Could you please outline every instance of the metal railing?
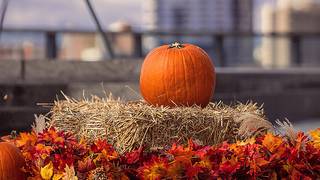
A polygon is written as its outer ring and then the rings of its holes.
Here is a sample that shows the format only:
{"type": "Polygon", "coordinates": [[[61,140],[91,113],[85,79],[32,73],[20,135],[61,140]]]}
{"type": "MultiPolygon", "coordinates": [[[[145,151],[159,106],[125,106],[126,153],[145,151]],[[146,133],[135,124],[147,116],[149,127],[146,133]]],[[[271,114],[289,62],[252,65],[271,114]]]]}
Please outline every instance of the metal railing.
{"type": "MultiPolygon", "coordinates": [[[[285,38],[289,40],[291,45],[292,59],[292,64],[299,66],[303,63],[302,56],[303,56],[302,45],[302,40],[305,38],[316,38],[320,40],[320,32],[314,33],[261,33],[232,32],[226,33],[204,32],[175,32],[153,31],[146,31],[142,32],[130,32],[134,40],[134,53],[132,54],[132,58],[140,58],[146,55],[143,49],[143,37],[159,37],[160,40],[162,36],[179,37],[177,38],[186,37],[207,37],[211,38],[212,42],[211,46],[214,52],[216,59],[221,67],[227,66],[225,48],[225,40],[228,38],[266,38],[264,37],[273,38],[285,38]]],[[[79,30],[76,31],[72,30],[56,30],[34,29],[4,29],[3,32],[10,33],[10,32],[33,33],[39,33],[44,34],[45,38],[45,58],[49,60],[53,60],[57,59],[58,55],[57,38],[57,34],[71,33],[91,34],[95,34],[95,31],[79,30]]],[[[113,32],[105,32],[106,37],[108,38],[123,34],[128,34],[128,32],[121,32],[117,33],[113,32]]],[[[111,50],[113,49],[111,46],[111,50]]]]}

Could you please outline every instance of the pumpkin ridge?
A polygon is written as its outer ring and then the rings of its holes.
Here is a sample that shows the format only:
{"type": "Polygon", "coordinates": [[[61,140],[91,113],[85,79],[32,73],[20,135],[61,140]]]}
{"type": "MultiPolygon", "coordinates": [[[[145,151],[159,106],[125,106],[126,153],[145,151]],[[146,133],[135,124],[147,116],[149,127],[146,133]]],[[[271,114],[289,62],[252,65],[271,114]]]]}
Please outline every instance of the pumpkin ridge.
{"type": "Polygon", "coordinates": [[[25,179],[24,174],[21,170],[22,167],[24,162],[24,159],[18,148],[14,145],[6,142],[1,142],[0,145],[0,180],[5,180],[9,179],[16,180],[20,180],[25,179]]]}
{"type": "MultiPolygon", "coordinates": [[[[174,61],[173,65],[174,69],[173,67],[174,71],[174,77],[173,75],[174,79],[174,83],[176,86],[178,82],[177,81],[177,74],[176,63],[178,58],[179,60],[179,56],[176,55],[174,61]]],[[[177,89],[174,91],[175,97],[178,97],[179,93],[178,95],[178,90],[180,89],[177,89]]],[[[181,53],[179,50],[179,54],[181,58],[181,53]]]]}
{"type": "MultiPolygon", "coordinates": [[[[10,157],[8,158],[13,160],[17,158],[15,158],[13,157],[11,153],[13,153],[9,151],[13,151],[13,149],[9,149],[7,146],[6,151],[7,149],[7,155],[10,157]]],[[[14,166],[17,167],[18,166],[18,162],[14,162],[14,166]]],[[[12,174],[12,170],[10,175],[11,177],[15,174],[12,174]]]]}
{"type": "MultiPolygon", "coordinates": [[[[154,101],[154,100],[158,101],[157,97],[155,96],[152,98],[148,96],[145,96],[146,92],[144,91],[147,91],[142,89],[144,89],[150,87],[148,86],[153,86],[153,84],[149,82],[153,80],[148,73],[149,72],[143,72],[146,70],[142,70],[144,71],[141,71],[140,80],[140,87],[142,96],[144,96],[147,101],[154,101]],[[147,73],[146,77],[148,78],[143,78],[145,73],[147,73]],[[145,83],[142,83],[143,82],[145,83]]],[[[153,53],[149,53],[146,58],[147,59],[152,57],[156,57],[160,56],[162,57],[161,51],[163,48],[164,47],[160,47],[156,48],[151,51],[153,53]]],[[[142,65],[142,69],[148,69],[151,63],[153,62],[147,61],[146,62],[146,63],[142,65]]]]}
{"type": "MultiPolygon", "coordinates": [[[[7,157],[6,158],[7,161],[9,159],[14,160],[12,156],[11,155],[10,148],[9,150],[8,146],[5,146],[4,149],[4,153],[7,157]]],[[[8,177],[13,175],[11,171],[10,174],[6,174],[8,175],[4,178],[8,178],[8,177]]],[[[8,172],[9,171],[11,170],[6,166],[5,167],[6,169],[4,170],[8,172]]],[[[8,162],[4,162],[2,163],[6,163],[8,162]]]]}
{"type": "MultiPolygon", "coordinates": [[[[3,170],[4,170],[4,165],[3,164],[5,163],[2,162],[2,158],[0,158],[0,169],[3,170]]],[[[2,180],[4,178],[2,173],[0,173],[0,180],[2,180]]],[[[2,151],[0,151],[0,157],[4,156],[2,151]]]]}
{"type": "MultiPolygon", "coordinates": [[[[164,86],[163,89],[164,87],[164,93],[166,97],[166,100],[164,101],[169,101],[170,98],[168,94],[168,87],[166,81],[167,83],[167,78],[168,78],[166,73],[162,73],[162,78],[163,82],[162,82],[164,86]]],[[[169,56],[169,49],[166,49],[164,53],[163,54],[165,60],[163,60],[164,64],[164,69],[168,70],[168,62],[170,61],[169,56]]],[[[161,98],[159,101],[161,105],[161,98]]]]}
{"type": "MultiPolygon", "coordinates": [[[[156,104],[161,104],[161,98],[164,94],[166,99],[168,98],[168,96],[166,87],[165,83],[166,81],[165,77],[166,78],[164,73],[159,74],[161,75],[160,80],[162,81],[163,87],[160,87],[160,88],[156,90],[158,95],[156,97],[155,95],[156,104]]],[[[160,54],[159,60],[160,58],[161,63],[161,67],[158,68],[162,69],[165,68],[165,65],[167,58],[165,55],[167,54],[167,50],[165,49],[164,51],[166,52],[162,52],[158,53],[160,54]]]]}
{"type": "MultiPolygon", "coordinates": [[[[178,60],[179,60],[178,62],[180,63],[179,61],[181,61],[181,63],[183,63],[185,59],[185,57],[183,51],[179,51],[179,55],[181,56],[178,56],[178,60]]],[[[184,79],[182,87],[181,85],[182,88],[187,89],[186,80],[185,71],[185,67],[184,70],[184,77],[183,75],[184,79]]],[[[181,101],[181,94],[178,93],[178,96],[176,96],[178,101],[181,101]]],[[[186,91],[183,95],[183,96],[188,97],[188,93],[186,91]]],[[[183,97],[182,100],[183,102],[183,97]]]]}
{"type": "MultiPolygon", "coordinates": [[[[184,85],[187,90],[188,91],[184,91],[186,92],[186,96],[184,97],[188,97],[189,100],[189,93],[190,89],[189,88],[189,84],[186,78],[188,77],[185,77],[189,74],[186,73],[186,59],[184,53],[182,53],[182,57],[184,58],[182,58],[184,73],[184,77],[183,75],[184,79],[184,85]]],[[[189,103],[187,99],[187,106],[188,104],[189,106],[188,102],[189,103]]]]}
{"type": "MultiPolygon", "coordinates": [[[[197,81],[198,81],[197,78],[194,78],[195,81],[193,82],[195,83],[193,87],[194,87],[194,94],[193,92],[194,96],[194,99],[192,100],[197,101],[199,100],[198,97],[199,96],[198,92],[199,94],[198,89],[199,87],[197,81]]],[[[190,61],[191,59],[193,69],[192,69],[194,74],[197,73],[199,72],[195,72],[194,69],[196,68],[195,65],[194,61],[192,60],[194,59],[190,51],[186,51],[189,55],[190,61]]]]}
{"type": "MultiPolygon", "coordinates": [[[[163,55],[164,57],[164,53],[161,52],[162,48],[160,47],[156,49],[158,50],[153,53],[158,53],[153,55],[157,57],[160,56],[160,58],[159,58],[162,63],[162,68],[164,65],[163,66],[164,62],[163,59],[164,59],[163,55]]],[[[159,96],[154,96],[154,97],[150,99],[151,98],[147,98],[151,100],[154,99],[156,99],[154,100],[158,103],[160,103],[159,96]]],[[[163,83],[164,79],[163,81],[163,77],[161,77],[162,83],[163,83]]],[[[153,81],[153,78],[148,78],[152,81],[153,81]]],[[[161,91],[161,89],[157,89],[157,91],[161,91]]],[[[161,93],[161,97],[162,95],[164,93],[161,93]]]]}

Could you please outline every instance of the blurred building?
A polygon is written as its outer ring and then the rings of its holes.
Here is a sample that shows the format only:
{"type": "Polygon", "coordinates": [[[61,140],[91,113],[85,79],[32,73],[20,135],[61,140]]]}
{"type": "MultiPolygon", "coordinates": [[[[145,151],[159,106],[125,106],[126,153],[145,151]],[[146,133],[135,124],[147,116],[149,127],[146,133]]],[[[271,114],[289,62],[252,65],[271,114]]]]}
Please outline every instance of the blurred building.
{"type": "MultiPolygon", "coordinates": [[[[144,11],[143,15],[144,21],[144,30],[154,31],[177,32],[208,32],[219,33],[242,32],[252,32],[252,0],[172,0],[146,0],[144,4],[144,11]]],[[[224,46],[226,51],[225,54],[230,55],[226,57],[229,64],[245,63],[247,60],[252,61],[252,39],[241,38],[241,39],[230,38],[225,40],[224,46]],[[240,46],[242,50],[238,50],[240,46]],[[232,57],[238,57],[236,59],[232,57]]],[[[146,38],[146,44],[156,46],[177,40],[197,44],[203,48],[213,56],[215,51],[211,48],[214,43],[214,39],[210,37],[183,38],[175,36],[170,36],[168,37],[154,37],[146,38]]]]}
{"type": "MultiPolygon", "coordinates": [[[[276,32],[279,33],[295,33],[299,34],[310,33],[316,33],[320,32],[320,4],[314,1],[310,0],[296,1],[298,0],[278,0],[275,7],[269,4],[263,5],[261,12],[261,19],[260,30],[264,33],[276,32]]],[[[285,37],[272,38],[270,37],[262,37],[261,43],[256,52],[258,61],[265,67],[286,67],[294,64],[293,60],[296,59],[292,39],[285,37]]],[[[300,39],[301,55],[300,60],[303,65],[320,65],[319,59],[320,55],[319,46],[320,48],[320,39],[312,37],[302,37],[300,39]]]]}
{"type": "Polygon", "coordinates": [[[225,32],[237,30],[238,31],[251,31],[252,29],[251,23],[252,7],[252,0],[196,0],[147,0],[144,4],[144,26],[146,30],[169,31],[177,31],[181,30],[188,31],[204,31],[225,32]]]}
{"type": "Polygon", "coordinates": [[[0,60],[9,60],[18,59],[22,59],[22,57],[23,57],[21,48],[18,46],[14,46],[1,44],[0,47],[0,60]]]}
{"type": "Polygon", "coordinates": [[[45,49],[43,48],[44,42],[43,36],[39,35],[37,35],[34,33],[20,33],[12,32],[10,33],[6,32],[2,32],[1,36],[0,47],[0,60],[19,60],[23,59],[25,60],[44,59],[45,53],[45,49]]]}
{"type": "Polygon", "coordinates": [[[116,56],[119,57],[132,57],[134,53],[134,38],[133,34],[132,27],[128,22],[122,21],[121,20],[113,23],[109,26],[109,31],[115,33],[112,35],[111,42],[113,46],[113,50],[116,56]]]}
{"type": "Polygon", "coordinates": [[[31,42],[26,41],[28,42],[23,42],[22,45],[18,45],[2,44],[0,46],[0,60],[23,60],[21,59],[28,60],[43,59],[44,55],[44,51],[40,47],[36,46],[31,42]]]}
{"type": "MultiPolygon", "coordinates": [[[[106,51],[101,37],[99,33],[89,33],[85,34],[81,33],[66,33],[62,35],[60,49],[59,58],[63,60],[74,60],[93,61],[104,60],[106,51]]],[[[134,40],[132,32],[131,25],[123,21],[116,21],[109,26],[107,30],[113,33],[109,39],[112,44],[113,51],[117,57],[132,57],[134,50],[134,40]]]]}
{"type": "Polygon", "coordinates": [[[66,60],[100,60],[101,58],[101,54],[99,51],[95,51],[97,46],[97,41],[98,41],[95,33],[84,34],[80,33],[66,33],[61,36],[61,42],[59,54],[59,59],[66,60]]]}

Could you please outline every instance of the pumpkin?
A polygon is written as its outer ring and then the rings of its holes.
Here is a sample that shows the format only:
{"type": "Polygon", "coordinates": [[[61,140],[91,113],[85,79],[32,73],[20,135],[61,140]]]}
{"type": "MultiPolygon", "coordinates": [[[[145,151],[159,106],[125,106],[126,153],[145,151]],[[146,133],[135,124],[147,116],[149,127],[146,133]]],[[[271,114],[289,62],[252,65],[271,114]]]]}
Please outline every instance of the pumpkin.
{"type": "Polygon", "coordinates": [[[24,163],[24,159],[18,148],[11,143],[5,142],[0,142],[0,180],[21,180],[26,179],[24,172],[20,169],[23,167],[24,163]]]}
{"type": "Polygon", "coordinates": [[[191,44],[181,44],[176,42],[169,45],[164,45],[156,48],[147,55],[141,67],[140,80],[140,90],[143,97],[150,104],[157,106],[168,106],[173,107],[178,105],[181,106],[190,106],[195,104],[204,107],[209,103],[214,91],[215,85],[215,69],[211,59],[205,51],[199,47],[191,44]]]}

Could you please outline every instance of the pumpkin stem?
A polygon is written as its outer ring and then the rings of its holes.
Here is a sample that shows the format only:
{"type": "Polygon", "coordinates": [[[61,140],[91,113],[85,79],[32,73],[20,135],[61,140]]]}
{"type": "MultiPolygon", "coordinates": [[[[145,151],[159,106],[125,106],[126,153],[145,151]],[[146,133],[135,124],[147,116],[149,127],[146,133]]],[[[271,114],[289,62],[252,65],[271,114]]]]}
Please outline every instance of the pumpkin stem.
{"type": "Polygon", "coordinates": [[[169,46],[169,48],[178,48],[179,49],[184,47],[181,43],[177,42],[173,42],[175,43],[171,43],[169,46]]]}
{"type": "Polygon", "coordinates": [[[18,134],[17,135],[17,131],[13,130],[12,132],[11,130],[10,137],[12,139],[16,139],[18,134]]]}

